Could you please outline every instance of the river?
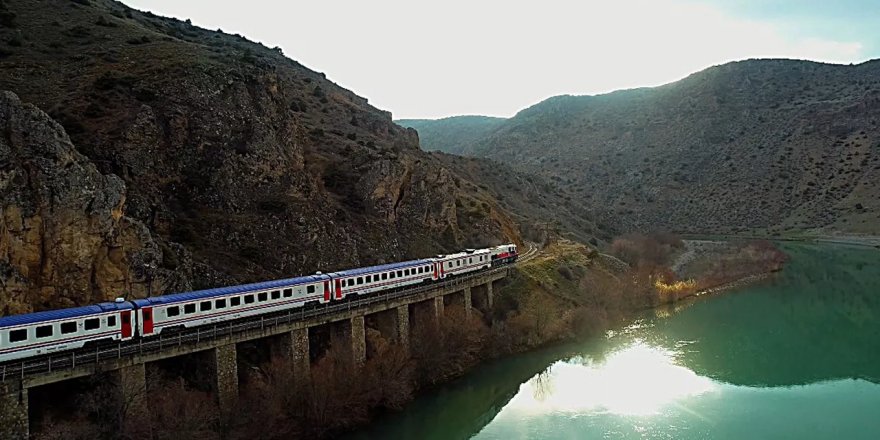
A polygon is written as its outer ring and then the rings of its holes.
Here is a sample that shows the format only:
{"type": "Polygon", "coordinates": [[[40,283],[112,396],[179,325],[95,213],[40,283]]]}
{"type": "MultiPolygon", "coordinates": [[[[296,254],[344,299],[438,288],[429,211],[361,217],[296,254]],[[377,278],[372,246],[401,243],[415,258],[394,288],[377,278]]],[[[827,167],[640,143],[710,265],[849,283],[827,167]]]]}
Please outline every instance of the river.
{"type": "Polygon", "coordinates": [[[880,252],[874,249],[842,245],[787,243],[781,245],[792,259],[781,273],[756,285],[682,303],[673,308],[656,310],[624,328],[609,332],[604,336],[513,357],[485,364],[459,380],[415,400],[401,412],[381,418],[351,439],[590,439],[594,438],[699,439],[711,438],[880,439],[880,252]]]}

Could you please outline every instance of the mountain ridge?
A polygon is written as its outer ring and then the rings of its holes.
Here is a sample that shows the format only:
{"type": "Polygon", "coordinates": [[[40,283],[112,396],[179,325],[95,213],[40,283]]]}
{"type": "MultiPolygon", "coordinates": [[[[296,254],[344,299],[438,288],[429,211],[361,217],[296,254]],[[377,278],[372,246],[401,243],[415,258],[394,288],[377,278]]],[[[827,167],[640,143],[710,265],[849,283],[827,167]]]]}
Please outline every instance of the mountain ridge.
{"type": "Polygon", "coordinates": [[[664,229],[695,233],[727,233],[750,232],[781,234],[794,231],[878,233],[877,171],[880,142],[876,115],[880,102],[880,61],[874,60],[850,66],[796,60],[772,59],[739,61],[712,67],[675,82],[658,87],[630,89],[601,95],[553,97],[521,111],[485,136],[455,148],[459,153],[511,162],[563,184],[586,204],[603,210],[604,221],[619,220],[627,230],[664,229]]]}

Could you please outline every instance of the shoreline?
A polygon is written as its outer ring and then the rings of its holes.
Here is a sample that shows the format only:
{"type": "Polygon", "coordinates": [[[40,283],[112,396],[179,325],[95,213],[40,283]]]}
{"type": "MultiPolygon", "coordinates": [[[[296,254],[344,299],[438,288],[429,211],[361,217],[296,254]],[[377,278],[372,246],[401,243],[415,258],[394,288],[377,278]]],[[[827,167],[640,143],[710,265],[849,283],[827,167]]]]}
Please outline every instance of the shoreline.
{"type": "Polygon", "coordinates": [[[792,236],[743,235],[731,234],[681,234],[682,238],[693,240],[732,240],[737,239],[800,242],[807,242],[849,245],[876,248],[880,248],[880,236],[870,235],[826,235],[792,236]]]}
{"type": "Polygon", "coordinates": [[[749,286],[750,285],[764,280],[781,271],[781,270],[748,275],[742,278],[703,289],[692,294],[682,297],[679,300],[721,293],[728,290],[749,286]]]}

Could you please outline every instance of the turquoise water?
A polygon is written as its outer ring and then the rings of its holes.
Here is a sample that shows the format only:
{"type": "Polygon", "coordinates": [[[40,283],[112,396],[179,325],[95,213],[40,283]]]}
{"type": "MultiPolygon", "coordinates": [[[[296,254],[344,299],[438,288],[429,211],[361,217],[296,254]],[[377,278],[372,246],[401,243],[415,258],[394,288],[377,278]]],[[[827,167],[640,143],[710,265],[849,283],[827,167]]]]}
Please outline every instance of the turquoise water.
{"type": "Polygon", "coordinates": [[[727,439],[779,438],[790,439],[880,439],[880,252],[874,249],[834,245],[784,244],[784,248],[792,258],[785,270],[774,278],[754,286],[681,304],[674,309],[656,311],[627,327],[601,337],[561,347],[504,359],[484,366],[451,385],[416,400],[403,411],[380,420],[353,438],[436,439],[574,439],[599,438],[690,439],[718,438],[727,439]]]}

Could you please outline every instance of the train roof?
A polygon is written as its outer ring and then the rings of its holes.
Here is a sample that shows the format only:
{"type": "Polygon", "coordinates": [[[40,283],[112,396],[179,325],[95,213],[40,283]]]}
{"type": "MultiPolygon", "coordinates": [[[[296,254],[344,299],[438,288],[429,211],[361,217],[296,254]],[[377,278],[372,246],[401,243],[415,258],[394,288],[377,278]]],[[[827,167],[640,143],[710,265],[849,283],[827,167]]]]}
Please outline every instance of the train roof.
{"type": "Polygon", "coordinates": [[[307,276],[240,285],[201,290],[189,292],[169,294],[160,296],[134,300],[133,303],[140,307],[175,303],[214,297],[232,294],[285,287],[329,280],[329,275],[319,274],[307,276]]]}
{"type": "Polygon", "coordinates": [[[116,303],[110,302],[100,303],[100,304],[71,308],[52,310],[12,316],[0,317],[0,328],[10,327],[65,319],[75,318],[121,310],[130,310],[135,307],[129,302],[122,302],[116,303]]]}
{"type": "Polygon", "coordinates": [[[476,255],[478,255],[492,251],[488,248],[482,248],[480,249],[475,249],[469,252],[468,251],[464,251],[456,253],[442,255],[442,257],[437,256],[445,260],[449,259],[466,257],[476,255]]]}
{"type": "Polygon", "coordinates": [[[342,277],[353,276],[378,272],[393,270],[400,268],[405,268],[423,265],[432,264],[434,260],[426,259],[421,259],[417,260],[414,260],[403,262],[380,265],[353,269],[345,270],[328,274],[334,277],[342,277]]]}

